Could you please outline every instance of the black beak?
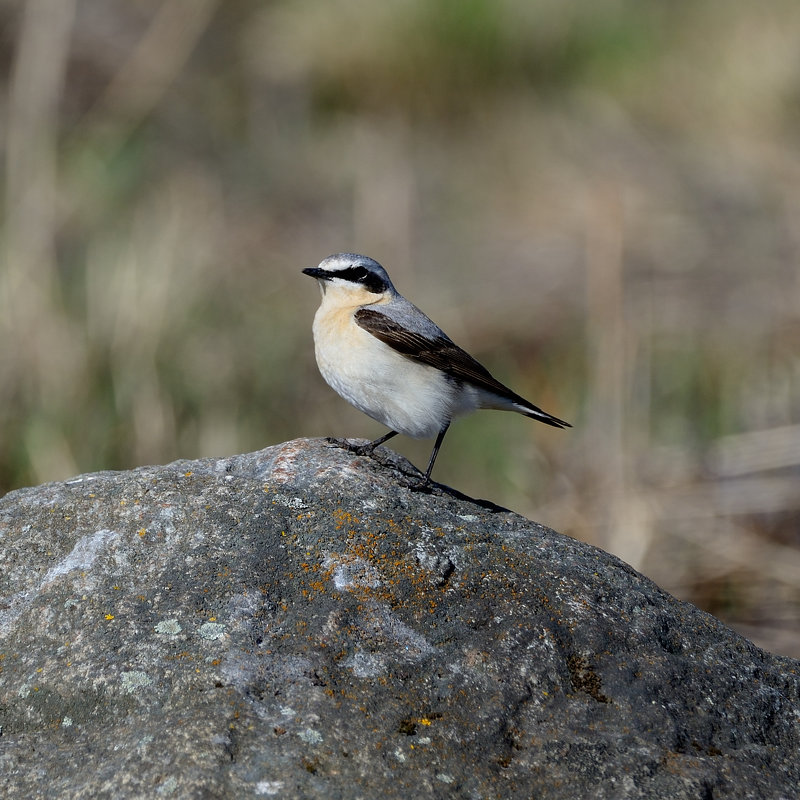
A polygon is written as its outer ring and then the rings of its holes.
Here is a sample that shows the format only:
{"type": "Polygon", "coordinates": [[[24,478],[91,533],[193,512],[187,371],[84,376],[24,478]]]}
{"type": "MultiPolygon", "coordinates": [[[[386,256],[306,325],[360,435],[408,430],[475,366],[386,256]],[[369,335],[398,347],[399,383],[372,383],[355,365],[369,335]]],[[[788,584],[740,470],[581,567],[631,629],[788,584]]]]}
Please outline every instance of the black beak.
{"type": "Polygon", "coordinates": [[[330,273],[325,270],[321,269],[317,267],[310,267],[302,270],[303,274],[305,274],[317,279],[326,280],[330,279],[330,273]]]}

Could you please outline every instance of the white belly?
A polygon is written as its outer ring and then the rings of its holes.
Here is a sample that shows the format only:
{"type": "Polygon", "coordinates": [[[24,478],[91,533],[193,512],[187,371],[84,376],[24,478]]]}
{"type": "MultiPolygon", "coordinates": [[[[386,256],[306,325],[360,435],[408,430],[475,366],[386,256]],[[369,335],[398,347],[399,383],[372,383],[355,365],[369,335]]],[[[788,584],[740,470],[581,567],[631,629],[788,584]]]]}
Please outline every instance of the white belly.
{"type": "Polygon", "coordinates": [[[416,438],[434,437],[455,415],[477,408],[477,399],[436,369],[415,362],[401,355],[358,326],[352,319],[352,311],[324,312],[322,306],[315,317],[313,329],[317,364],[324,379],[338,394],[364,413],[395,431],[416,438]]]}

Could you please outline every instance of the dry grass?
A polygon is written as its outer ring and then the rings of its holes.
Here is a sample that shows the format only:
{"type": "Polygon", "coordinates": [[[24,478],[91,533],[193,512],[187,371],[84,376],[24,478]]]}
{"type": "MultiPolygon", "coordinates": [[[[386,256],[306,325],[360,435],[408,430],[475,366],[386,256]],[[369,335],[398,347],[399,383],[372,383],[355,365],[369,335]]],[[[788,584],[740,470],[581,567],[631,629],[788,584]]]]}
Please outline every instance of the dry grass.
{"type": "MultiPolygon", "coordinates": [[[[381,429],[334,397],[316,374],[309,335],[317,291],[298,271],[336,250],[364,251],[386,264],[399,287],[519,392],[577,426],[566,434],[502,414],[480,414],[453,427],[436,469],[439,480],[506,505],[618,554],[677,594],[711,610],[766,647],[800,657],[800,425],[800,275],[797,45],[800,7],[788,0],[765,7],[731,0],[678,4],[654,2],[386,2],[217,3],[212,0],[29,0],[0,6],[7,79],[0,102],[5,159],[0,300],[0,487],[6,489],[92,470],[247,450],[302,435],[377,435],[381,429]]],[[[397,448],[424,464],[431,443],[397,442],[397,448]]]]}

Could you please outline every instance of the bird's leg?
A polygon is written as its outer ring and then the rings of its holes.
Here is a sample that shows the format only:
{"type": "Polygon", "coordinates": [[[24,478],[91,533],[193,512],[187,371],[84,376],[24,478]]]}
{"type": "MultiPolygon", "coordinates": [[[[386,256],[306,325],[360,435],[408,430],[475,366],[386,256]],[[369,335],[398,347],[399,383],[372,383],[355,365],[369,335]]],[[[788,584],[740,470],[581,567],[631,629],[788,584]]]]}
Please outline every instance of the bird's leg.
{"type": "Polygon", "coordinates": [[[393,430],[373,441],[368,445],[371,450],[378,446],[381,445],[398,434],[399,433],[393,430]]]}
{"type": "Polygon", "coordinates": [[[416,484],[411,488],[418,490],[423,490],[427,488],[430,483],[430,476],[440,448],[445,435],[449,428],[450,422],[448,421],[444,427],[438,433],[430,459],[423,479],[420,483],[416,484]]]}
{"type": "Polygon", "coordinates": [[[398,434],[398,431],[389,431],[388,433],[365,445],[348,445],[348,449],[360,455],[366,455],[371,454],[376,447],[381,445],[398,434]]]}

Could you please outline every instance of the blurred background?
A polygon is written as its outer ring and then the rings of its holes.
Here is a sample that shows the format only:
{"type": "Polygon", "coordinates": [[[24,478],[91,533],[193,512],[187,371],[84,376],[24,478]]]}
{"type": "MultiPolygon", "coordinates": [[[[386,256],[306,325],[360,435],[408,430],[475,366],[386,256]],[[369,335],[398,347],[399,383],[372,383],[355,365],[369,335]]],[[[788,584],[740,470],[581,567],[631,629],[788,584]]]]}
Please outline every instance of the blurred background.
{"type": "MultiPolygon", "coordinates": [[[[357,251],[382,261],[399,287],[509,386],[576,427],[561,432],[506,413],[484,412],[453,425],[433,478],[614,552],[678,597],[696,603],[771,651],[800,657],[800,4],[793,0],[752,3],[745,0],[382,0],[0,0],[2,203],[0,253],[0,492],[89,471],[245,452],[300,436],[379,436],[385,429],[352,409],[323,383],[314,363],[311,327],[319,289],[299,271],[336,251],[357,251]]],[[[432,444],[397,437],[390,445],[424,468],[432,444]]]]}

